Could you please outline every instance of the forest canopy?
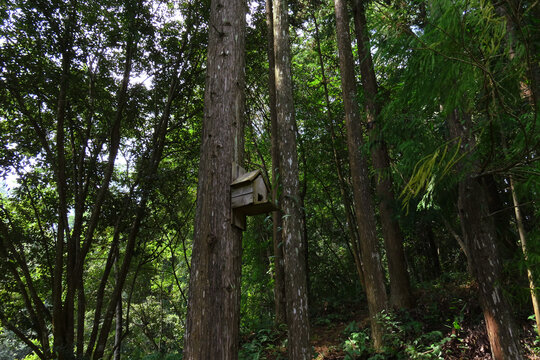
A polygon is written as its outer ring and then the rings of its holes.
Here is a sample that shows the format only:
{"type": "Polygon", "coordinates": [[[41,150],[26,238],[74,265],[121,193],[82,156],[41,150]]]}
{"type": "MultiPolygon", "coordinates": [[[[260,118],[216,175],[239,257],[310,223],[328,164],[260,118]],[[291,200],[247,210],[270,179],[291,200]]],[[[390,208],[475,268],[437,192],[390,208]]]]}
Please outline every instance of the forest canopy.
{"type": "Polygon", "coordinates": [[[283,1],[153,0],[74,1],[5,0],[0,13],[0,349],[0,359],[198,359],[204,354],[217,358],[261,359],[304,358],[331,359],[518,359],[539,356],[540,308],[536,297],[540,274],[540,118],[538,111],[540,88],[540,4],[526,0],[283,1]],[[243,171],[259,170],[276,211],[256,215],[231,208],[230,183],[243,171]],[[237,227],[247,214],[245,229],[237,227]]]}

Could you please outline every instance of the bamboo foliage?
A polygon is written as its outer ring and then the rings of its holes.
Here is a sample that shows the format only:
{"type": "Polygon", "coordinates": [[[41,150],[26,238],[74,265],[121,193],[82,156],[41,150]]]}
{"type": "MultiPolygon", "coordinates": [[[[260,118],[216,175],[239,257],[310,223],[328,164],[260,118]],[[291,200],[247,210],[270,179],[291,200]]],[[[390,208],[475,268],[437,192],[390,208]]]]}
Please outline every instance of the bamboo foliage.
{"type": "Polygon", "coordinates": [[[409,211],[409,204],[412,199],[421,195],[424,199],[428,197],[434,192],[437,182],[442,181],[450,172],[463,158],[467,156],[467,153],[460,152],[461,143],[461,139],[458,139],[456,144],[452,146],[456,149],[449,153],[449,147],[454,140],[442,145],[431,154],[426,156],[418,161],[413,170],[412,175],[409,180],[405,185],[400,195],[402,199],[403,208],[409,211]]]}

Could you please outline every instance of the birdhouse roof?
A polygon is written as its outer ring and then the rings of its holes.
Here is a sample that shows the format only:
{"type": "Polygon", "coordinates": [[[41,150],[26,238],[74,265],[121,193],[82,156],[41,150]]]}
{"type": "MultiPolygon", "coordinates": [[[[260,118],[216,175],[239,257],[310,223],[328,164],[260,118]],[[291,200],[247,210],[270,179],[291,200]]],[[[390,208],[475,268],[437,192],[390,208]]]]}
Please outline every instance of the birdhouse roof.
{"type": "Polygon", "coordinates": [[[261,170],[253,170],[255,171],[248,172],[240,176],[231,183],[231,186],[238,186],[248,182],[252,182],[256,177],[261,175],[261,170]]]}

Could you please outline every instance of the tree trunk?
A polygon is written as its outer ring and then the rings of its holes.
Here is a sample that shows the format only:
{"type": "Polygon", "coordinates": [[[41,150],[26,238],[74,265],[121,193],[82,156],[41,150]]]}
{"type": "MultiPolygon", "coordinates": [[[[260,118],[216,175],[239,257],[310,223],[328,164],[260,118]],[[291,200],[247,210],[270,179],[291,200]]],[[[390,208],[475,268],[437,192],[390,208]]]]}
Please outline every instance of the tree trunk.
{"type": "MultiPolygon", "coordinates": [[[[275,73],[273,22],[272,0],[266,0],[267,34],[267,46],[269,66],[269,102],[271,125],[271,146],[272,168],[272,196],[273,202],[281,204],[281,200],[278,197],[278,189],[280,188],[279,169],[279,148],[278,129],[276,109],[276,96],[275,73]]],[[[283,252],[281,231],[282,225],[282,212],[280,210],[272,212],[273,226],[273,242],[274,264],[275,269],[274,280],[275,325],[286,323],[286,310],[285,287],[284,275],[283,252]]]]}
{"type": "Polygon", "coordinates": [[[387,299],[384,282],[384,276],[378,246],[372,196],[368,174],[367,162],[362,153],[363,145],[358,105],[356,101],[356,87],[354,71],[354,65],[349,30],[349,17],[344,0],[335,0],[336,24],[338,48],[339,52],[342,88],[346,122],[350,164],[352,179],[354,199],[361,246],[362,262],[364,267],[365,287],[371,321],[371,331],[375,349],[382,349],[383,333],[383,328],[376,318],[379,313],[387,308],[387,299]]]}
{"type": "MultiPolygon", "coordinates": [[[[71,357],[73,353],[73,342],[72,329],[69,325],[70,321],[70,303],[63,304],[62,298],[63,286],[62,282],[64,274],[64,258],[67,257],[67,266],[71,267],[74,254],[69,237],[65,238],[68,233],[67,214],[66,185],[65,142],[65,122],[67,102],[67,96],[72,53],[71,45],[72,41],[72,28],[71,24],[73,20],[72,13],[66,20],[62,43],[62,74],[57,104],[56,131],[56,174],[58,198],[58,224],[56,244],[56,255],[53,279],[53,322],[54,348],[60,360],[71,357]],[[69,247],[65,246],[67,241],[69,247]]],[[[73,288],[74,283],[68,280],[67,285],[69,289],[73,288]]]]}
{"type": "Polygon", "coordinates": [[[512,200],[510,194],[506,194],[505,191],[500,189],[493,175],[488,175],[483,178],[487,194],[487,200],[490,212],[493,216],[496,227],[497,243],[498,243],[500,255],[506,260],[513,260],[518,253],[519,248],[513,229],[511,212],[507,211],[508,207],[508,203],[512,200]]]}
{"type": "MultiPolygon", "coordinates": [[[[115,332],[114,345],[113,360],[120,360],[121,356],[122,329],[123,328],[122,323],[122,297],[119,295],[116,306],[115,321],[115,332]]],[[[120,261],[119,256],[119,251],[117,246],[115,253],[116,281],[118,284],[119,278],[119,273],[120,269],[119,262],[120,261]]]]}
{"type": "Polygon", "coordinates": [[[365,106],[366,122],[372,144],[372,159],[373,165],[376,170],[376,187],[379,203],[379,210],[387,257],[390,282],[390,304],[396,308],[411,308],[414,304],[403,246],[403,238],[394,208],[395,198],[392,186],[392,180],[390,172],[390,161],[382,130],[381,118],[379,116],[379,107],[376,102],[378,94],[378,87],[370,49],[370,44],[364,5],[358,0],[354,0],[354,17],[357,42],[365,106]]]}
{"type": "MultiPolygon", "coordinates": [[[[426,258],[426,263],[422,273],[425,273],[425,278],[431,280],[437,279],[441,274],[441,266],[439,258],[438,249],[430,220],[429,224],[424,218],[421,218],[416,221],[416,237],[422,247],[421,251],[423,252],[426,258]]],[[[422,274],[421,278],[424,278],[424,274],[422,274]]],[[[426,215],[426,212],[421,215],[426,215]]]]}
{"type": "Polygon", "coordinates": [[[303,177],[301,185],[300,196],[300,206],[302,217],[301,221],[303,225],[302,240],[304,252],[305,270],[305,274],[307,286],[307,298],[309,299],[311,296],[310,269],[309,258],[309,242],[307,224],[307,214],[305,204],[305,199],[307,192],[308,175],[307,170],[307,160],[304,146],[302,140],[301,136],[299,134],[298,129],[295,125],[295,131],[298,136],[301,162],[303,167],[303,177]]]}
{"type": "MultiPolygon", "coordinates": [[[[134,255],[137,237],[139,231],[146,211],[146,205],[153,187],[153,178],[141,185],[141,200],[136,210],[136,214],[128,234],[122,263],[119,270],[117,282],[111,294],[110,300],[101,322],[95,320],[86,353],[86,358],[102,359],[109,336],[110,329],[118,302],[122,292],[123,286],[130,268],[131,260],[134,255]],[[97,335],[99,326],[99,336],[97,335]]],[[[156,127],[154,135],[153,146],[150,151],[149,161],[147,165],[138,176],[142,178],[149,176],[149,174],[155,174],[161,161],[170,117],[170,112],[176,81],[177,80],[173,79],[169,92],[166,106],[159,122],[156,127]]],[[[120,95],[121,100],[125,95],[127,90],[127,82],[130,66],[131,58],[133,49],[129,50],[130,46],[128,46],[125,73],[122,88],[120,95]]],[[[118,139],[119,127],[113,126],[113,133],[116,133],[113,139],[118,139]]],[[[107,283],[107,277],[104,272],[102,279],[102,284],[107,283]]],[[[99,319],[101,316],[96,309],[95,319],[99,319]]],[[[113,143],[115,147],[119,147],[116,140],[113,143]]],[[[127,44],[133,44],[132,38],[127,44]]],[[[120,105],[125,101],[119,101],[120,105]]],[[[121,112],[121,106],[118,111],[121,112]]]]}
{"type": "Polygon", "coordinates": [[[524,47],[524,60],[526,72],[525,77],[527,81],[520,84],[523,91],[523,95],[528,98],[535,115],[538,115],[538,105],[540,94],[540,62],[538,49],[540,38],[540,32],[536,23],[540,15],[540,8],[538,3],[530,2],[522,2],[515,0],[505,0],[501,2],[493,1],[494,6],[499,14],[505,17],[507,24],[507,32],[511,40],[517,40],[521,42],[524,47]]]}
{"type": "Polygon", "coordinates": [[[280,160],[279,158],[282,193],[280,206],[283,213],[282,224],[282,229],[285,278],[285,286],[287,306],[288,346],[288,354],[290,359],[298,360],[303,359],[311,359],[311,347],[309,341],[309,329],[307,287],[305,252],[302,236],[304,226],[302,218],[298,164],[296,144],[296,131],[292,88],[291,59],[289,39],[288,8],[286,0],[274,0],[273,7],[273,19],[276,101],[276,110],[277,116],[280,160]]]}
{"type": "Polygon", "coordinates": [[[315,32],[315,36],[318,58],[321,71],[321,75],[325,98],[326,110],[328,120],[327,129],[331,136],[332,144],[333,158],[336,168],[339,184],[340,192],[342,197],[347,223],[347,228],[349,235],[349,241],[352,247],[351,251],[361,285],[365,288],[364,278],[361,261],[358,231],[354,217],[352,205],[350,199],[350,190],[344,177],[343,160],[338,154],[336,145],[337,139],[334,126],[334,118],[331,111],[331,105],[325,68],[320,42],[319,29],[317,19],[313,13],[315,32]]]}
{"type": "Polygon", "coordinates": [[[540,307],[536,291],[537,287],[535,283],[534,277],[529,263],[529,251],[524,223],[523,222],[523,218],[514,184],[514,180],[512,175],[510,175],[509,180],[510,189],[512,196],[517,227],[524,257],[527,268],[527,274],[528,278],[531,297],[537,328],[537,332],[540,332],[540,307]]]}
{"type": "MultiPolygon", "coordinates": [[[[529,100],[535,115],[532,119],[536,119],[538,108],[538,87],[540,74],[538,70],[538,62],[534,60],[536,54],[535,49],[534,35],[538,36],[540,32],[527,32],[522,29],[525,21],[520,4],[512,0],[508,0],[499,3],[493,2],[498,13],[506,19],[507,41],[510,42],[520,38],[525,48],[526,77],[528,81],[520,81],[520,96],[529,100]]],[[[514,177],[510,174],[508,180],[520,242],[527,269],[527,274],[534,313],[537,326],[537,331],[540,331],[540,308],[536,292],[535,280],[529,264],[529,252],[526,233],[515,187],[514,177]]],[[[508,154],[506,135],[502,129],[501,134],[504,152],[508,154]]],[[[513,60],[516,54],[512,45],[509,55],[509,59],[513,60]]],[[[537,3],[532,13],[540,14],[537,3]]],[[[531,132],[534,133],[534,126],[531,132]]]]}
{"type": "MultiPolygon", "coordinates": [[[[500,287],[502,271],[502,265],[497,247],[495,225],[489,210],[485,185],[481,178],[470,172],[458,184],[458,209],[468,257],[469,268],[477,282],[479,287],[480,302],[482,306],[492,353],[494,360],[521,359],[518,333],[508,304],[500,287]]],[[[471,129],[470,119],[467,114],[460,114],[456,109],[448,117],[451,137],[461,138],[462,151],[474,148],[474,141],[466,129],[471,129]]]]}
{"type": "Polygon", "coordinates": [[[185,342],[184,359],[238,359],[241,270],[241,230],[231,224],[232,217],[231,202],[232,163],[242,161],[243,149],[236,149],[234,144],[243,143],[237,137],[242,134],[245,48],[245,21],[246,5],[244,0],[231,0],[225,3],[214,0],[211,4],[203,127],[196,216],[195,221],[185,342]]]}

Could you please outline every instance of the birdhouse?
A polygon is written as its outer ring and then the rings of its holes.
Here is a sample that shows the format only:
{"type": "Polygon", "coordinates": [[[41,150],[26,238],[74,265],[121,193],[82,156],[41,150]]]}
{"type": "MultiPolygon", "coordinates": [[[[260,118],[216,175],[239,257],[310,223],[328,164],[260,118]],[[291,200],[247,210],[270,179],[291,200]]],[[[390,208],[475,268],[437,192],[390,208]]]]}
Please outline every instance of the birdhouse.
{"type": "Polygon", "coordinates": [[[261,171],[255,170],[238,176],[231,184],[231,204],[235,218],[233,223],[239,227],[245,230],[245,215],[254,215],[266,213],[273,211],[277,209],[270,199],[270,189],[261,171]]]}

